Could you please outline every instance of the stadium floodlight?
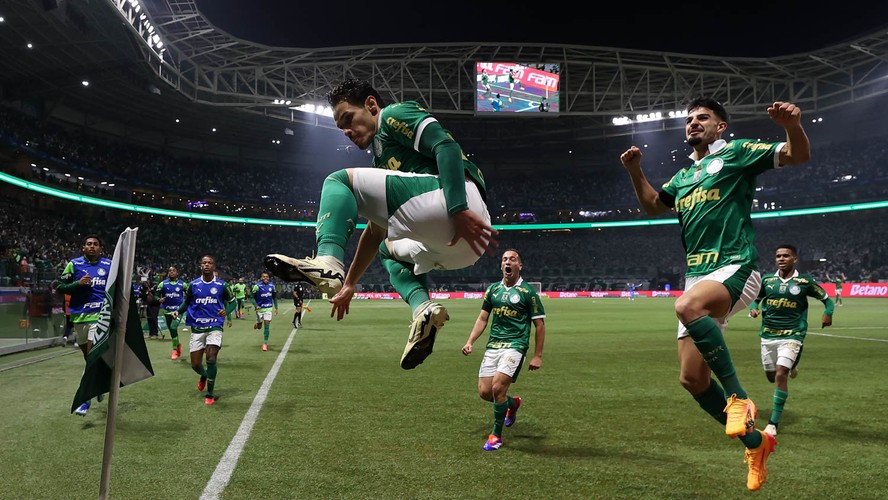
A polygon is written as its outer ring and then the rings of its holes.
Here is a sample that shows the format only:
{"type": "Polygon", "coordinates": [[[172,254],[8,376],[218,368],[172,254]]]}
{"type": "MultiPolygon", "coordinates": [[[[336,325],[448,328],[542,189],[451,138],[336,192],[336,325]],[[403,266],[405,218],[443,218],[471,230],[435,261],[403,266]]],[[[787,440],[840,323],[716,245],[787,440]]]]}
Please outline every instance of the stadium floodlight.
{"type": "Polygon", "coordinates": [[[673,110],[665,113],[660,111],[656,111],[648,113],[642,113],[636,114],[635,118],[624,116],[615,117],[611,120],[613,125],[618,126],[628,125],[634,123],[639,123],[665,120],[683,118],[688,114],[686,110],[673,110]]]}
{"type": "Polygon", "coordinates": [[[328,106],[318,105],[308,103],[297,106],[290,107],[290,109],[324,116],[333,117],[333,110],[328,106]]]}
{"type": "Polygon", "coordinates": [[[143,10],[141,3],[137,0],[129,0],[125,2],[116,0],[109,0],[118,12],[148,48],[152,52],[162,61],[164,60],[165,49],[164,44],[151,21],[147,7],[143,10]]]}

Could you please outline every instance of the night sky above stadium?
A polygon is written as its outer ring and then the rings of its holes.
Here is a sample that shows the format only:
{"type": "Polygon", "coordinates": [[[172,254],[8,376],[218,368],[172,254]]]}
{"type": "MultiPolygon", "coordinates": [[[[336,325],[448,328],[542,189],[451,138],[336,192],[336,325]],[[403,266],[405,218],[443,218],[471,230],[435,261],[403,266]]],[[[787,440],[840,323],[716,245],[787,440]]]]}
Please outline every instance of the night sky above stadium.
{"type": "Polygon", "coordinates": [[[307,2],[290,0],[196,0],[199,7],[211,22],[234,36],[272,46],[311,48],[362,45],[447,42],[460,43],[485,42],[554,43],[664,51],[716,56],[763,57],[790,54],[815,50],[888,26],[888,2],[845,1],[821,7],[810,1],[729,2],[661,2],[643,7],[641,2],[622,11],[590,2],[586,8],[600,12],[592,17],[568,6],[576,3],[531,2],[445,1],[428,2],[398,1],[394,2],[364,1],[307,2]]]}

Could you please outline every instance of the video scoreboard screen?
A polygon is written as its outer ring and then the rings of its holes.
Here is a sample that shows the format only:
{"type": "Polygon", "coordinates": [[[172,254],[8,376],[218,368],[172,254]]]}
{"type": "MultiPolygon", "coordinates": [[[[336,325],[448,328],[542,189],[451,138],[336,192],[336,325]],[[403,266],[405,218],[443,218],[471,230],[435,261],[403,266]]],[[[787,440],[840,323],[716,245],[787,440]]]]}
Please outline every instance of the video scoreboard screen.
{"type": "Polygon", "coordinates": [[[476,91],[475,110],[476,114],[517,113],[527,113],[531,114],[544,113],[554,114],[559,112],[560,106],[559,91],[560,65],[555,63],[477,62],[476,67],[476,91]]]}

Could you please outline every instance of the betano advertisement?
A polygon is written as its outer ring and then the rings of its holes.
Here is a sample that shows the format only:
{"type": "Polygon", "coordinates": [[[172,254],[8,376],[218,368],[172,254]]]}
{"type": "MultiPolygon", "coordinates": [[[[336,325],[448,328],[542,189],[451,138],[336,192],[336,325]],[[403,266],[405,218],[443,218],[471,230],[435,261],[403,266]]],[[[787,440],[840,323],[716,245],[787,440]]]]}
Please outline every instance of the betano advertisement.
{"type": "MultiPolygon", "coordinates": [[[[881,298],[888,298],[888,283],[853,283],[849,282],[843,284],[842,297],[881,298]]],[[[563,292],[544,292],[539,295],[548,298],[630,298],[630,292],[626,291],[565,291],[563,292]]],[[[483,299],[483,292],[433,292],[429,294],[432,299],[483,299]]],[[[400,295],[396,293],[357,293],[354,298],[365,300],[400,300],[400,295]]],[[[636,291],[636,297],[679,297],[683,291],[636,291]]],[[[835,285],[830,283],[823,283],[822,286],[827,292],[831,298],[835,298],[835,285]]]]}

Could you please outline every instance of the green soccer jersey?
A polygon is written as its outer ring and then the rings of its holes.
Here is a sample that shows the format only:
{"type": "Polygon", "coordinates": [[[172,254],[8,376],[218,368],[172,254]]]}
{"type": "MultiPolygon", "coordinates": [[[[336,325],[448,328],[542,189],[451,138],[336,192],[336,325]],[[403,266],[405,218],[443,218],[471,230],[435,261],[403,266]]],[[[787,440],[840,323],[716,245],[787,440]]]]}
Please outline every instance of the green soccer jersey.
{"type": "Polygon", "coordinates": [[[796,270],[791,278],[783,279],[777,274],[765,276],[757,299],[749,308],[761,307],[762,323],[760,330],[760,336],[765,339],[789,339],[803,341],[807,333],[808,297],[814,298],[824,303],[826,307],[824,314],[831,316],[833,312],[833,303],[823,288],[810,275],[798,273],[796,270]]]}
{"type": "Polygon", "coordinates": [[[513,287],[507,287],[502,281],[490,285],[484,294],[482,308],[492,316],[489,339],[486,349],[503,349],[507,348],[516,349],[525,355],[529,347],[531,325],[534,319],[545,318],[545,311],[540,299],[534,288],[527,285],[522,278],[513,287]]]}
{"type": "Polygon", "coordinates": [[[842,290],[843,285],[844,281],[845,280],[840,277],[836,277],[833,281],[837,292],[841,292],[842,290]]]}
{"type": "MultiPolygon", "coordinates": [[[[372,145],[373,158],[372,167],[415,173],[443,175],[435,158],[435,150],[437,146],[448,139],[454,140],[448,131],[440,132],[441,128],[428,129],[428,124],[438,121],[415,101],[408,101],[388,105],[381,111],[379,131],[374,137],[372,145]]],[[[486,186],[480,169],[461,152],[463,172],[454,181],[461,183],[467,175],[477,184],[482,196],[486,199],[486,186]]],[[[461,200],[448,200],[448,209],[454,208],[451,204],[456,203],[465,209],[465,195],[463,191],[461,200]]],[[[386,182],[397,183],[398,179],[393,178],[386,182]]],[[[442,183],[446,194],[449,188],[442,183]]]]}
{"type": "Polygon", "coordinates": [[[681,169],[663,186],[661,199],[675,210],[681,227],[683,244],[687,255],[687,276],[699,276],[708,274],[727,265],[736,264],[758,266],[758,254],[754,241],[755,235],[751,220],[751,208],[758,175],[776,165],[776,152],[783,143],[769,143],[746,139],[736,139],[727,144],[719,140],[710,147],[710,154],[686,168],[681,169]]]}
{"type": "Polygon", "coordinates": [[[236,283],[231,286],[235,294],[235,298],[238,300],[243,300],[246,296],[246,288],[247,288],[245,283],[236,283]]]}

